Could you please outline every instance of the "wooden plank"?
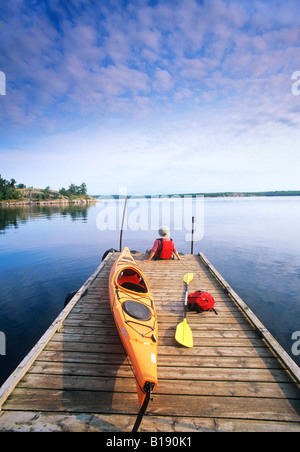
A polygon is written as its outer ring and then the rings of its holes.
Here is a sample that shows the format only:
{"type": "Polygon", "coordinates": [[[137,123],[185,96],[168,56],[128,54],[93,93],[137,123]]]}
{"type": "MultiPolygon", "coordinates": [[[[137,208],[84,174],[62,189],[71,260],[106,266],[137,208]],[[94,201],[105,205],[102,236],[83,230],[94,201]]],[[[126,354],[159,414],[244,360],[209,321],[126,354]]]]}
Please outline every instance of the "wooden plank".
{"type": "MultiPolygon", "coordinates": [[[[213,346],[201,347],[195,347],[186,349],[160,345],[158,351],[158,357],[167,356],[171,358],[174,356],[190,357],[199,357],[208,356],[216,358],[222,357],[259,358],[275,358],[268,347],[253,348],[243,347],[217,347],[213,346]]],[[[125,353],[122,344],[104,344],[102,342],[92,342],[93,337],[79,335],[68,335],[66,340],[58,340],[59,338],[55,337],[45,348],[45,350],[53,350],[63,352],[80,352],[85,353],[110,354],[116,354],[125,353]],[[89,341],[84,340],[88,337],[89,341]]]]}
{"type": "MultiPolygon", "coordinates": [[[[282,367],[276,358],[264,358],[264,361],[260,358],[236,357],[218,357],[218,359],[214,356],[189,356],[177,355],[166,356],[158,355],[158,366],[179,368],[182,367],[213,367],[222,368],[267,369],[282,369],[282,367]]],[[[76,363],[119,364],[127,363],[127,357],[125,352],[108,354],[109,353],[95,353],[90,350],[86,351],[69,351],[63,350],[57,351],[49,350],[44,350],[40,355],[38,360],[43,361],[57,362],[68,363],[66,362],[76,363]]]]}
{"type": "MultiPolygon", "coordinates": [[[[25,432],[67,432],[71,431],[78,432],[130,432],[135,421],[136,415],[101,414],[95,413],[91,414],[87,414],[83,412],[74,414],[70,413],[63,413],[23,411],[0,412],[1,432],[10,432],[14,431],[25,432]]],[[[299,424],[291,422],[262,421],[256,420],[191,417],[169,416],[157,416],[153,415],[149,416],[146,414],[143,418],[139,431],[144,432],[166,432],[170,433],[183,432],[187,433],[192,432],[198,433],[203,432],[299,432],[299,424]]]]}
{"type": "MultiPolygon", "coordinates": [[[[222,330],[214,328],[210,329],[201,329],[199,328],[192,333],[195,338],[207,337],[216,338],[237,338],[235,339],[244,338],[257,338],[257,333],[253,329],[245,330],[240,329],[236,330],[224,327],[222,330]]],[[[98,334],[105,335],[114,334],[112,335],[116,335],[119,333],[114,329],[113,333],[111,327],[105,326],[102,327],[102,322],[93,321],[89,321],[85,320],[81,321],[69,319],[65,321],[65,326],[68,327],[82,328],[86,330],[88,328],[93,328],[98,330],[98,334]]],[[[176,328],[176,324],[161,326],[159,334],[159,337],[163,336],[168,338],[168,336],[173,337],[175,334],[176,328]]]]}
{"type": "Polygon", "coordinates": [[[270,358],[274,356],[271,352],[269,348],[265,346],[259,347],[241,347],[237,346],[233,347],[222,344],[222,346],[216,346],[211,344],[207,346],[189,348],[189,349],[178,348],[167,346],[160,345],[159,350],[159,357],[165,355],[171,356],[175,355],[182,356],[208,356],[217,358],[222,357],[251,357],[270,358]]]}
{"type": "MultiPolygon", "coordinates": [[[[60,330],[65,334],[80,334],[92,337],[93,335],[95,342],[100,341],[103,343],[120,343],[118,335],[112,335],[108,336],[105,331],[90,327],[89,328],[69,326],[65,326],[60,330]]],[[[239,338],[237,344],[237,337],[233,336],[225,338],[221,335],[213,339],[214,346],[221,346],[223,345],[229,347],[242,346],[246,347],[263,346],[261,339],[255,338],[248,338],[245,336],[239,338]]],[[[208,346],[212,344],[212,338],[208,335],[206,336],[199,333],[194,339],[194,346],[197,347],[208,346]]],[[[160,332],[158,339],[160,345],[169,345],[176,346],[175,336],[174,338],[172,334],[164,334],[164,332],[160,332]]]]}
{"type": "MultiPolygon", "coordinates": [[[[261,382],[211,381],[185,380],[185,381],[170,379],[160,379],[159,385],[155,394],[163,394],[200,395],[227,396],[238,397],[297,398],[298,392],[294,384],[286,383],[277,384],[261,382]]],[[[40,389],[84,390],[93,391],[122,392],[127,392],[136,393],[136,383],[134,377],[130,378],[121,378],[113,379],[105,377],[76,376],[64,375],[48,375],[27,373],[18,386],[21,388],[40,389]]]]}
{"type": "Polygon", "coordinates": [[[81,376],[102,377],[115,378],[119,377],[128,378],[132,378],[133,375],[131,367],[125,363],[121,366],[109,364],[80,363],[80,365],[77,363],[60,363],[44,361],[37,361],[31,366],[30,373],[49,375],[66,375],[81,376]]]}
{"type": "MultiPolygon", "coordinates": [[[[159,371],[159,379],[189,380],[237,381],[254,381],[280,383],[288,383],[291,381],[289,375],[282,369],[266,369],[254,368],[250,369],[240,368],[198,367],[188,367],[176,368],[168,366],[166,367],[160,366],[159,371]]],[[[82,363],[41,361],[37,360],[30,369],[30,373],[41,374],[84,376],[94,376],[92,377],[102,376],[114,378],[119,377],[130,378],[133,374],[130,366],[124,361],[123,365],[108,363],[91,363],[83,362],[82,363]]]]}
{"type": "MultiPolygon", "coordinates": [[[[276,421],[295,422],[299,421],[300,400],[295,400],[292,405],[287,399],[278,399],[239,397],[224,397],[208,396],[164,395],[156,394],[156,395],[147,412],[162,416],[196,416],[218,418],[228,418],[270,420],[276,421]]],[[[121,397],[113,396],[116,393],[88,391],[72,391],[43,390],[16,388],[14,392],[6,404],[6,410],[30,409],[36,411],[62,411],[94,413],[137,414],[138,410],[137,395],[124,392],[121,397]]]]}

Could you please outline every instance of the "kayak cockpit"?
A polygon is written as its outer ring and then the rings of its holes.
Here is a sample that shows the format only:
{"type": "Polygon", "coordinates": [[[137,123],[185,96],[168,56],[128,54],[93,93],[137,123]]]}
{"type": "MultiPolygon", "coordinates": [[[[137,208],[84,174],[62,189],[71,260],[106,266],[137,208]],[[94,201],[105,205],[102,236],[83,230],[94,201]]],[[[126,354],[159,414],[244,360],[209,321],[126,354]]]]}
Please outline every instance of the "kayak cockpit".
{"type": "Polygon", "coordinates": [[[148,289],[143,277],[142,276],[136,269],[130,268],[126,268],[121,271],[118,275],[117,280],[117,284],[124,289],[134,292],[139,293],[147,293],[148,289]]]}

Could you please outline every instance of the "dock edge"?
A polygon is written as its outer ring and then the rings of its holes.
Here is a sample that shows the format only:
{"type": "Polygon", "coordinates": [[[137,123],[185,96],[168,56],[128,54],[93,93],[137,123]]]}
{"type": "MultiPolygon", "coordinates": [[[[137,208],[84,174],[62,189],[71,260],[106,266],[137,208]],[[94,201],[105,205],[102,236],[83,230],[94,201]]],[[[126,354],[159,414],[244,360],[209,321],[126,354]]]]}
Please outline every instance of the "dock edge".
{"type": "Polygon", "coordinates": [[[61,312],[41,338],[21,362],[12,374],[8,378],[0,388],[0,411],[2,410],[2,406],[19,382],[29,369],[33,363],[46,346],[53,336],[61,327],[66,318],[81,298],[86,292],[98,275],[102,270],[106,263],[115,252],[110,252],[96,269],[93,273],[76,293],[67,305],[61,312]]]}
{"type": "Polygon", "coordinates": [[[227,282],[221,275],[213,266],[210,262],[202,252],[198,253],[198,254],[201,259],[211,272],[218,281],[228,293],[233,300],[238,306],[242,311],[246,317],[262,337],[273,352],[282,363],[287,371],[298,385],[300,384],[300,369],[297,365],[293,360],[278,342],[247,305],[231,287],[227,282]]]}

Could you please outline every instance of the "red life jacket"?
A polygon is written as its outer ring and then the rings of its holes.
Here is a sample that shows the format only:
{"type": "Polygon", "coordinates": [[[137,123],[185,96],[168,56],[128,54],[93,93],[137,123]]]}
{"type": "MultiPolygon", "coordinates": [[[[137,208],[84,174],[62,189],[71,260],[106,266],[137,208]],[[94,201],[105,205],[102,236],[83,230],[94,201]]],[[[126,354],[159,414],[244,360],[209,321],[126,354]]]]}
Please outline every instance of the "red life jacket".
{"type": "Polygon", "coordinates": [[[157,251],[156,256],[157,257],[161,259],[170,259],[172,256],[174,249],[174,243],[172,239],[169,240],[159,239],[159,246],[157,251]]]}
{"type": "Polygon", "coordinates": [[[197,292],[192,293],[188,295],[188,307],[189,311],[195,311],[199,312],[204,311],[209,311],[213,310],[217,315],[217,313],[214,308],[215,302],[215,301],[211,294],[207,292],[195,291],[197,292]]]}

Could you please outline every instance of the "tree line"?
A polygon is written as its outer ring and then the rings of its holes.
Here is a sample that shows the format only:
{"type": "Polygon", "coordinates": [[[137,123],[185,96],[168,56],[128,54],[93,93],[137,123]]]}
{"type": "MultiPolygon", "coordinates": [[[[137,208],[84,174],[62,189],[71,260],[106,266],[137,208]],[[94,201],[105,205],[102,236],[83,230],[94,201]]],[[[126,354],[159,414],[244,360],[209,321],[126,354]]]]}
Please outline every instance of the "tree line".
{"type": "Polygon", "coordinates": [[[78,186],[74,184],[71,184],[67,190],[65,188],[61,188],[59,191],[60,194],[64,196],[66,196],[70,198],[80,196],[86,196],[87,194],[87,187],[85,183],[83,182],[82,184],[78,186]]]}
{"type": "MultiPolygon", "coordinates": [[[[87,191],[87,186],[85,182],[80,185],[71,184],[68,189],[62,188],[57,192],[53,191],[50,194],[50,187],[48,186],[44,189],[42,191],[39,196],[39,199],[43,199],[46,200],[52,198],[57,199],[60,194],[69,198],[69,199],[73,199],[77,197],[88,196],[87,191]]],[[[26,189],[26,185],[22,184],[17,184],[17,181],[15,179],[5,180],[0,174],[0,201],[13,200],[22,200],[23,196],[22,189],[26,189]]]]}
{"type": "Polygon", "coordinates": [[[3,200],[19,200],[23,197],[18,189],[20,188],[24,188],[22,184],[16,185],[16,180],[12,179],[9,181],[5,179],[0,175],[0,201],[3,200]]]}

